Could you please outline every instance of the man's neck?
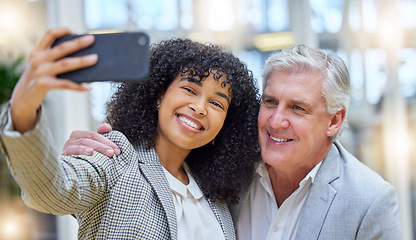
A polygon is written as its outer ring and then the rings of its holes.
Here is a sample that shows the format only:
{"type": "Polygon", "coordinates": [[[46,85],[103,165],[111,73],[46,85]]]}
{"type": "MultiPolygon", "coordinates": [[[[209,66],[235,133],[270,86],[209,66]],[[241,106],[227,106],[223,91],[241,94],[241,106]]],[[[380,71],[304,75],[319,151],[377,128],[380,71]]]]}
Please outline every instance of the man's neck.
{"type": "Polygon", "coordinates": [[[323,158],[322,159],[307,166],[302,167],[298,166],[295,168],[288,169],[284,169],[266,164],[267,169],[273,191],[278,207],[280,207],[287,198],[294,192],[298,189],[302,180],[304,180],[307,175],[311,172],[313,168],[321,162],[323,158]]]}
{"type": "Polygon", "coordinates": [[[285,200],[299,187],[299,183],[305,178],[309,171],[305,171],[301,173],[299,170],[294,173],[287,172],[281,171],[277,171],[271,166],[267,165],[268,172],[274,194],[278,207],[280,207],[285,200]]]}
{"type": "Polygon", "coordinates": [[[324,159],[328,153],[332,145],[332,141],[328,143],[316,157],[314,160],[310,159],[303,162],[304,164],[294,166],[289,164],[285,166],[279,165],[274,166],[266,164],[267,169],[275,197],[278,207],[295,191],[299,188],[300,183],[316,165],[324,159]]]}

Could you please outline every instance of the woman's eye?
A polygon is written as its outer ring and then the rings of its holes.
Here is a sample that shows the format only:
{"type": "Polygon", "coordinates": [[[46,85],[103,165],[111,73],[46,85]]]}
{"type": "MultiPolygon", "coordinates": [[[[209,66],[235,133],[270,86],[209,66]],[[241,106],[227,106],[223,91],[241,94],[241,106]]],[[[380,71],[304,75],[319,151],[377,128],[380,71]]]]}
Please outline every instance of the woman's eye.
{"type": "Polygon", "coordinates": [[[215,106],[220,108],[224,110],[224,108],[220,103],[216,102],[211,102],[211,104],[213,104],[215,106]]]}
{"type": "Polygon", "coordinates": [[[196,94],[195,93],[192,89],[185,87],[183,87],[183,89],[192,94],[196,94]]]}

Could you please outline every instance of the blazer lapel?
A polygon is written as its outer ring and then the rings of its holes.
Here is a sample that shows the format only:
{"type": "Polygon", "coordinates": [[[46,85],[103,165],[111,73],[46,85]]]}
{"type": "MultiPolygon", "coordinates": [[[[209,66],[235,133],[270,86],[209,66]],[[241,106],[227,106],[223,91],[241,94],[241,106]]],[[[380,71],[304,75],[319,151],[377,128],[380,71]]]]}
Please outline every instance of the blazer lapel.
{"type": "Polygon", "coordinates": [[[337,192],[330,184],[333,181],[339,177],[339,152],[333,144],[328,154],[323,161],[314,181],[300,217],[299,227],[295,238],[300,240],[307,239],[318,239],[320,233],[329,210],[337,192]]]}
{"type": "Polygon", "coordinates": [[[140,156],[140,160],[145,160],[148,162],[141,163],[139,164],[142,171],[144,175],[152,186],[161,203],[166,214],[171,235],[171,239],[177,239],[177,227],[176,212],[173,200],[171,191],[167,180],[159,160],[156,154],[153,149],[149,150],[143,148],[138,151],[140,156]]]}
{"type": "Polygon", "coordinates": [[[226,203],[220,202],[216,202],[215,204],[209,199],[207,199],[208,202],[216,218],[220,225],[225,237],[225,239],[236,239],[235,234],[234,226],[233,223],[229,209],[226,203]]]}

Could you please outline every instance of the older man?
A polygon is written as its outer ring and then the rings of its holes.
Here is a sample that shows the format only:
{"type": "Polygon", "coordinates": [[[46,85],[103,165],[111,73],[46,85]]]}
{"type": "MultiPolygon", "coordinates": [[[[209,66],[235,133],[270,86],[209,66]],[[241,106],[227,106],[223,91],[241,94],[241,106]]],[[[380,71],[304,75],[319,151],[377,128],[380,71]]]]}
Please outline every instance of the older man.
{"type": "MultiPolygon", "coordinates": [[[[402,239],[398,211],[398,200],[394,189],[391,185],[345,150],[337,140],[345,124],[350,91],[349,74],[344,62],[335,54],[299,45],[272,55],[267,59],[263,74],[264,81],[262,101],[258,118],[259,142],[264,162],[258,168],[255,179],[249,189],[242,195],[238,206],[231,206],[233,213],[238,239],[343,239],[402,239]]],[[[65,146],[66,154],[75,154],[91,153],[93,149],[112,155],[118,148],[101,136],[77,130],[65,146]],[[87,140],[79,144],[80,139],[87,140]]],[[[99,132],[108,132],[112,128],[105,124],[99,132]]]]}
{"type": "Polygon", "coordinates": [[[341,59],[334,54],[300,45],[290,49],[286,49],[269,57],[263,72],[264,88],[258,120],[260,145],[264,162],[257,171],[257,178],[234,211],[237,221],[237,232],[239,239],[401,239],[401,231],[398,213],[398,201],[393,187],[349,153],[336,141],[344,125],[349,99],[350,86],[347,68],[341,59]]]}

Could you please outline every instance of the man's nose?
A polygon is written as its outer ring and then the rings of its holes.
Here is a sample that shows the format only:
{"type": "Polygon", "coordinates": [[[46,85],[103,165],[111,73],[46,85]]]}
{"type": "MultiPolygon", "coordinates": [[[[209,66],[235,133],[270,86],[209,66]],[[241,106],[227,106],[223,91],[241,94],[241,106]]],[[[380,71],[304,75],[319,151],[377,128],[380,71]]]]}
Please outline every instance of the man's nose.
{"type": "Polygon", "coordinates": [[[276,129],[281,128],[288,128],[290,124],[289,125],[289,120],[287,111],[285,109],[278,107],[274,113],[272,115],[270,119],[270,125],[271,127],[276,129]]]}

